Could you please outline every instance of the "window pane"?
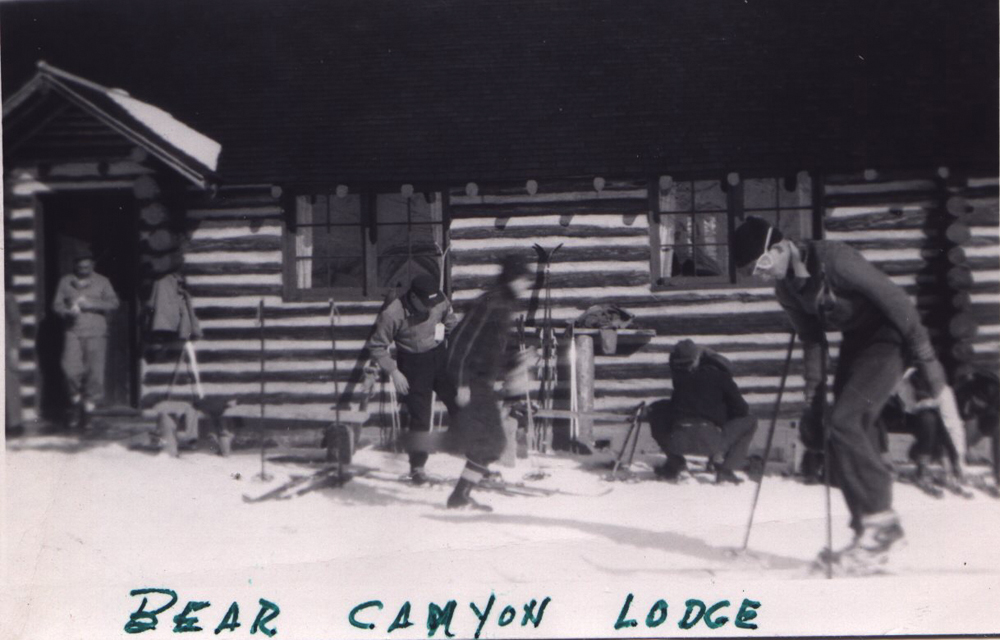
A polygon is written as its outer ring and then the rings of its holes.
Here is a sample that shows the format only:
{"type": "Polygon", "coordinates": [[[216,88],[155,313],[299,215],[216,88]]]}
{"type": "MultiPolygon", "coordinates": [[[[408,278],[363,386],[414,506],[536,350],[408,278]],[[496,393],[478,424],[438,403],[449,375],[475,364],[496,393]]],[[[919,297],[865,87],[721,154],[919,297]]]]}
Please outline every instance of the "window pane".
{"type": "Polygon", "coordinates": [[[691,216],[675,215],[665,215],[661,217],[661,262],[660,277],[695,276],[717,276],[726,274],[728,270],[727,228],[725,214],[696,214],[691,216]]]}
{"type": "Polygon", "coordinates": [[[694,182],[695,202],[695,209],[700,211],[713,210],[727,211],[727,201],[726,194],[722,189],[719,181],[714,180],[712,181],[698,181],[694,182]]]}
{"type": "Polygon", "coordinates": [[[360,211],[360,195],[350,194],[344,197],[320,195],[316,196],[300,196],[296,198],[296,218],[299,226],[325,226],[343,224],[359,225],[361,220],[360,211]]]}
{"type": "Polygon", "coordinates": [[[406,288],[415,276],[422,273],[430,275],[436,280],[440,280],[443,230],[441,223],[440,199],[432,196],[430,200],[422,193],[416,193],[408,199],[400,194],[380,194],[377,198],[377,218],[379,227],[377,253],[377,268],[378,286],[389,288],[406,288]]]}
{"type": "Polygon", "coordinates": [[[348,225],[344,226],[320,227],[311,227],[314,248],[312,253],[316,257],[349,257],[353,258],[363,256],[363,243],[362,227],[358,225],[348,225]]]}
{"type": "Polygon", "coordinates": [[[388,255],[378,258],[379,287],[406,289],[414,277],[421,274],[428,274],[437,281],[440,281],[440,261],[439,254],[430,254],[399,255],[388,255]]]}
{"type": "Polygon", "coordinates": [[[688,211],[692,210],[692,183],[688,182],[674,183],[669,190],[660,192],[660,212],[675,212],[688,211]]]}
{"type": "Polygon", "coordinates": [[[361,224],[361,197],[357,194],[349,194],[344,197],[340,197],[336,195],[331,195],[328,200],[329,212],[329,220],[330,224],[361,224]]]}
{"type": "Polygon", "coordinates": [[[429,199],[424,193],[418,192],[408,198],[399,193],[391,194],[378,194],[376,198],[377,214],[377,223],[382,224],[421,223],[441,222],[441,210],[436,198],[432,194],[429,199]]]}
{"type": "Polygon", "coordinates": [[[778,201],[777,186],[777,181],[773,179],[748,179],[743,182],[744,204],[744,210],[767,209],[775,209],[778,201]]]}
{"type": "Polygon", "coordinates": [[[315,198],[308,196],[298,196],[296,199],[296,221],[298,225],[311,225],[315,223],[317,215],[317,209],[320,209],[316,205],[315,198]]]}
{"type": "Polygon", "coordinates": [[[797,177],[795,188],[791,190],[786,189],[786,184],[784,179],[780,180],[781,186],[779,193],[779,202],[782,208],[795,207],[811,207],[812,201],[812,181],[807,172],[801,172],[797,177]]]}
{"type": "Polygon", "coordinates": [[[351,288],[362,288],[364,281],[364,264],[361,258],[320,258],[298,260],[296,267],[297,283],[300,289],[351,288]]]}
{"type": "Polygon", "coordinates": [[[811,211],[798,209],[794,210],[781,211],[778,215],[779,221],[777,226],[782,233],[784,237],[791,238],[796,240],[809,239],[812,237],[812,220],[811,211]]]}

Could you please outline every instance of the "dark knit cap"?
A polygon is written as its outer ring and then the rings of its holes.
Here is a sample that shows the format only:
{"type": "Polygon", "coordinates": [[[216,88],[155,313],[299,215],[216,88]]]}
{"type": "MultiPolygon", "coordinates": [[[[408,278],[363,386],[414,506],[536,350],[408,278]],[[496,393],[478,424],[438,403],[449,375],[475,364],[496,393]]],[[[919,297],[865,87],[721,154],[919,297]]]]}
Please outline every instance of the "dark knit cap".
{"type": "Polygon", "coordinates": [[[426,304],[435,304],[443,299],[444,295],[440,290],[436,279],[427,274],[420,274],[411,281],[410,290],[426,304]]]}
{"type": "Polygon", "coordinates": [[[700,354],[701,350],[691,339],[685,339],[677,343],[671,352],[669,363],[673,367],[685,367],[695,362],[700,354]]]}
{"type": "Polygon", "coordinates": [[[529,271],[524,258],[517,254],[508,254],[501,259],[501,272],[498,280],[500,284],[507,284],[515,280],[520,277],[529,275],[529,271]]]}
{"type": "Polygon", "coordinates": [[[748,264],[755,262],[765,251],[784,238],[780,230],[772,226],[764,219],[753,216],[748,216],[744,223],[735,229],[732,238],[733,253],[736,267],[741,268],[748,264]],[[768,246],[764,247],[769,229],[773,229],[768,246]]]}
{"type": "Polygon", "coordinates": [[[75,251],[73,255],[73,260],[74,264],[84,260],[94,260],[93,252],[86,248],[82,248],[75,251]]]}

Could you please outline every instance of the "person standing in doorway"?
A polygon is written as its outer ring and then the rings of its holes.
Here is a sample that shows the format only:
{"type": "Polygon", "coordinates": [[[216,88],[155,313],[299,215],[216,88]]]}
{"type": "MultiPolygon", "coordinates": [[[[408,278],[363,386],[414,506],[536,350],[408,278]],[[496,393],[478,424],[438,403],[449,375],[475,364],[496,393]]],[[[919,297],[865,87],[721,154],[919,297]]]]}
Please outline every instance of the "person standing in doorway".
{"type": "Polygon", "coordinates": [[[109,280],[96,272],[94,259],[90,251],[80,251],[74,257],[73,273],[65,275],[59,282],[53,304],[53,311],[64,319],[66,329],[64,349],[61,364],[66,377],[72,403],[75,410],[74,426],[82,426],[89,415],[104,398],[105,365],[107,352],[108,321],[107,315],[118,308],[119,300],[109,280]]]}
{"type": "MultiPolygon", "coordinates": [[[[367,344],[370,353],[383,370],[388,372],[396,390],[404,399],[409,416],[409,432],[426,432],[430,430],[433,409],[432,400],[435,392],[445,405],[453,422],[456,414],[455,388],[445,371],[446,338],[458,321],[452,309],[451,303],[440,289],[437,281],[429,275],[421,274],[414,278],[407,293],[389,303],[377,316],[374,331],[367,344]],[[389,348],[394,342],[396,346],[396,359],[390,355],[389,348]]],[[[423,484],[429,479],[424,468],[430,454],[408,442],[410,477],[414,484],[423,484]]]]}
{"type": "Polygon", "coordinates": [[[824,434],[812,441],[828,439],[831,471],[842,492],[850,513],[855,539],[847,549],[837,553],[821,553],[820,564],[829,561],[847,572],[860,571],[886,560],[889,548],[905,536],[898,516],[892,507],[892,475],[879,453],[876,420],[905,372],[907,359],[912,359],[923,374],[935,398],[945,398],[947,387],[944,369],[938,360],[915,306],[905,292],[849,245],[823,240],[794,242],[763,219],[751,216],[734,231],[734,256],[738,269],[753,266],[753,274],[775,282],[776,297],[803,343],[806,403],[824,417],[810,416],[802,424],[823,424],[824,434]],[[825,386],[828,330],[839,330],[842,336],[833,389],[835,399],[829,410],[824,410],[825,386]]]}
{"type": "Polygon", "coordinates": [[[461,409],[458,418],[467,463],[447,503],[447,508],[482,507],[470,497],[471,491],[489,472],[489,465],[499,459],[507,444],[501,417],[501,402],[506,397],[522,399],[526,388],[530,351],[509,352],[507,348],[514,311],[530,285],[528,268],[519,257],[511,255],[503,259],[498,280],[494,287],[478,298],[453,333],[448,350],[447,368],[454,380],[461,409]],[[494,386],[501,376],[504,381],[503,391],[498,394],[494,386]]]}

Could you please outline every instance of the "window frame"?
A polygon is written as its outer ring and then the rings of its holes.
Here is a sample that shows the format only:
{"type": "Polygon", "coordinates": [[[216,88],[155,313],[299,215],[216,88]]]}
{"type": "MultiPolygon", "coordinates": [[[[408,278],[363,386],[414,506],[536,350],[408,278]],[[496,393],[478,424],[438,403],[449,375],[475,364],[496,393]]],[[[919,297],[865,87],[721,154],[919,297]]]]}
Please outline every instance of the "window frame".
{"type": "MultiPolygon", "coordinates": [[[[809,217],[811,229],[810,239],[821,239],[823,227],[822,194],[822,180],[813,173],[808,173],[811,181],[810,202],[805,206],[781,206],[779,195],[775,209],[749,208],[745,206],[744,184],[746,180],[775,180],[778,189],[785,189],[791,178],[771,175],[755,175],[741,176],[736,185],[728,184],[725,178],[683,176],[676,179],[673,184],[689,182],[692,186],[690,210],[675,212],[662,211],[660,178],[651,178],[649,185],[650,290],[655,292],[678,291],[701,289],[721,289],[773,287],[773,283],[760,279],[741,278],[734,263],[732,240],[735,229],[747,216],[769,211],[779,212],[794,210],[809,217]],[[726,199],[727,268],[724,276],[674,276],[666,279],[659,275],[662,271],[663,246],[660,242],[660,229],[664,216],[694,215],[698,213],[695,201],[694,182],[718,181],[726,199]]],[[[705,214],[718,214],[720,210],[706,210],[705,214]]],[[[797,185],[799,176],[794,179],[797,185]]]]}
{"type": "MultiPolygon", "coordinates": [[[[360,196],[360,242],[364,269],[363,284],[359,287],[328,287],[302,288],[298,286],[297,267],[301,257],[297,254],[296,237],[299,225],[298,218],[298,199],[302,197],[314,198],[318,196],[337,197],[335,189],[311,189],[288,193],[284,205],[285,219],[282,244],[282,297],[284,301],[291,302],[323,301],[333,299],[347,301],[375,301],[383,299],[394,288],[378,286],[378,235],[377,204],[378,196],[395,193],[389,190],[369,189],[362,191],[351,191],[350,194],[360,196]]],[[[449,240],[450,214],[446,194],[439,189],[414,189],[414,194],[423,193],[433,194],[441,204],[441,222],[418,223],[425,226],[441,225],[441,267],[444,278],[444,288],[446,293],[450,290],[451,264],[448,248],[449,240]]],[[[402,223],[384,223],[388,226],[402,223]]]]}

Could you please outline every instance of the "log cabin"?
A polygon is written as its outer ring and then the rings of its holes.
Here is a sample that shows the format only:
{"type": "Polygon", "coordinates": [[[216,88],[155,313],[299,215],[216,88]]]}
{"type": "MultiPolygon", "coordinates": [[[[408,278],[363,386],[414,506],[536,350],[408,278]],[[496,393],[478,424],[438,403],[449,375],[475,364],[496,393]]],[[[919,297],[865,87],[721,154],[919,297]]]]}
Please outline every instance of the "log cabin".
{"type": "MultiPolygon", "coordinates": [[[[291,1],[194,3],[179,2],[7,3],[0,7],[3,40],[5,265],[26,326],[20,357],[22,393],[31,418],[54,418],[67,403],[58,365],[59,329],[49,304],[73,243],[90,243],[124,303],[111,325],[110,401],[137,412],[196,391],[178,344],[154,342],[144,327],[143,311],[152,283],[169,273],[182,273],[204,333],[195,343],[201,389],[206,396],[233,400],[250,415],[331,417],[331,406],[356,407],[365,399],[366,339],[385,296],[424,271],[440,278],[459,311],[488,285],[503,253],[520,252],[540,274],[524,315],[529,330],[544,325],[546,300],[560,339],[559,393],[570,393],[567,325],[593,304],[616,304],[636,316],[613,352],[593,354],[592,407],[615,412],[670,395],[668,352],[685,337],[726,354],[755,413],[770,416],[781,380],[790,329],[768,286],[734,270],[727,237],[746,215],[765,216],[794,238],[832,238],[854,246],[912,295],[951,375],[1000,365],[1000,211],[998,207],[996,3],[814,3],[485,1],[420,3],[291,1]],[[537,247],[553,252],[547,278],[537,247]]],[[[802,369],[797,348],[781,406],[781,418],[793,421],[802,408],[802,369]]],[[[375,388],[372,421],[385,420],[385,384],[375,388]]]]}

